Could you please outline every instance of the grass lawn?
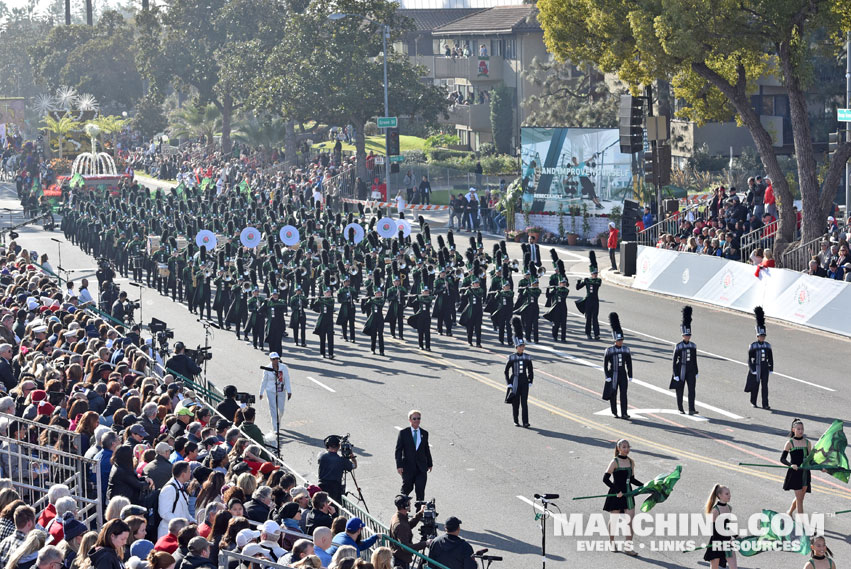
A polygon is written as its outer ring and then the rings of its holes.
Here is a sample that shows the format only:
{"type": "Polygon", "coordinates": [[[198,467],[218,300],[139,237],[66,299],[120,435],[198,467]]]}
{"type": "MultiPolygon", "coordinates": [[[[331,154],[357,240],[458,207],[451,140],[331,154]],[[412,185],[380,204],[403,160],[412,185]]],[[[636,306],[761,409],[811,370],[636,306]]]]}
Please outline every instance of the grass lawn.
{"type": "MultiPolygon", "coordinates": [[[[423,151],[425,139],[413,136],[404,135],[400,135],[400,152],[413,151],[423,151]]],[[[385,140],[384,135],[366,137],[365,149],[368,154],[370,150],[377,154],[383,155],[385,140]]],[[[323,141],[312,145],[312,149],[332,151],[334,146],[334,141],[323,141]]],[[[353,144],[342,142],[342,151],[355,153],[355,148],[353,144]]]]}

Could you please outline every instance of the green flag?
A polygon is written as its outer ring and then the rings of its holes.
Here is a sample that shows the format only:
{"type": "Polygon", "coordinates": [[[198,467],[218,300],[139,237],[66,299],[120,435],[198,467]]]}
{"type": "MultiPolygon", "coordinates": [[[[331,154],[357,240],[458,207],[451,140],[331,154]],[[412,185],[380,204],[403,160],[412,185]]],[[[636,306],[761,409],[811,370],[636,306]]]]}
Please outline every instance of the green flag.
{"type": "Polygon", "coordinates": [[[665,501],[670,495],[674,487],[681,477],[682,466],[678,465],[672,473],[668,474],[661,474],[657,476],[648,483],[631,492],[632,495],[645,494],[650,494],[644,501],[641,507],[641,512],[648,512],[657,504],[665,501]]]}
{"type": "Polygon", "coordinates": [[[251,190],[246,180],[242,180],[238,186],[240,190],[242,193],[250,196],[251,192],[251,190]]]}
{"type": "Polygon", "coordinates": [[[185,184],[181,181],[179,185],[175,188],[175,192],[177,196],[185,200],[187,199],[186,192],[186,188],[185,184]]]}
{"type": "Polygon", "coordinates": [[[843,430],[843,422],[837,419],[833,423],[815,444],[812,450],[800,467],[815,470],[822,470],[848,484],[851,473],[848,459],[845,454],[847,440],[843,430]]]}
{"type": "Polygon", "coordinates": [[[70,187],[79,187],[84,185],[85,181],[82,175],[76,172],[72,177],[69,183],[70,187]]]}
{"type": "Polygon", "coordinates": [[[39,177],[34,177],[31,188],[33,196],[40,197],[43,195],[43,191],[41,185],[39,177]]]}
{"type": "Polygon", "coordinates": [[[765,551],[775,551],[776,548],[783,547],[783,552],[787,551],[801,554],[806,556],[811,553],[810,542],[809,537],[805,535],[799,536],[788,535],[780,537],[771,528],[771,520],[778,513],[764,508],[762,512],[768,518],[761,521],[760,527],[768,531],[762,536],[752,536],[744,538],[738,540],[740,545],[739,554],[746,557],[753,556],[765,551]],[[782,545],[785,543],[790,545],[782,545]]]}
{"type": "Polygon", "coordinates": [[[211,178],[206,177],[202,179],[201,184],[201,192],[206,191],[207,187],[212,184],[212,182],[211,178]]]}

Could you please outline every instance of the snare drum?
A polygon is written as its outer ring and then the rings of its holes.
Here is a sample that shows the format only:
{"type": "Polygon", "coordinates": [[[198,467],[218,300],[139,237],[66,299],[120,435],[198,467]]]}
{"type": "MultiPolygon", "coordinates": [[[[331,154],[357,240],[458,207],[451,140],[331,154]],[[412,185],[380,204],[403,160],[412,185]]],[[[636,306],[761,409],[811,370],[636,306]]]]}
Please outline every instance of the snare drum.
{"type": "Polygon", "coordinates": [[[170,275],[170,271],[167,264],[163,263],[158,263],[158,275],[163,278],[168,278],[170,275]]]}

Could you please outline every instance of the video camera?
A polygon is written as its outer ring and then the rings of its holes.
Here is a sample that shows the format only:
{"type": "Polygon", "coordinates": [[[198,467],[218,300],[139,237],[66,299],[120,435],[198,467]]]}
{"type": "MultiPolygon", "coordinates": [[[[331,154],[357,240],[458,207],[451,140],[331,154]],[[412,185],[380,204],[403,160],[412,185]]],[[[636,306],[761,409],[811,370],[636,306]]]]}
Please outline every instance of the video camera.
{"type": "Polygon", "coordinates": [[[419,527],[419,531],[423,540],[434,539],[437,535],[437,519],[438,513],[436,510],[436,503],[434,498],[430,501],[419,501],[415,502],[415,507],[417,510],[422,507],[424,508],[422,519],[419,527]]]}
{"type": "Polygon", "coordinates": [[[174,338],[174,330],[167,328],[167,323],[156,318],[152,318],[152,319],[148,326],[150,331],[156,339],[158,349],[161,355],[170,353],[169,352],[168,340],[174,338]]]}
{"type": "Polygon", "coordinates": [[[350,459],[354,456],[353,445],[349,440],[350,433],[348,433],[344,436],[340,437],[340,454],[343,458],[350,459]]]}
{"type": "Polygon", "coordinates": [[[256,401],[256,395],[246,392],[237,392],[235,399],[239,402],[248,406],[254,405],[256,401]]]}
{"type": "Polygon", "coordinates": [[[198,366],[203,365],[204,362],[212,359],[212,355],[209,350],[212,348],[208,347],[201,347],[200,345],[195,349],[185,349],[185,354],[194,361],[198,366]]]}

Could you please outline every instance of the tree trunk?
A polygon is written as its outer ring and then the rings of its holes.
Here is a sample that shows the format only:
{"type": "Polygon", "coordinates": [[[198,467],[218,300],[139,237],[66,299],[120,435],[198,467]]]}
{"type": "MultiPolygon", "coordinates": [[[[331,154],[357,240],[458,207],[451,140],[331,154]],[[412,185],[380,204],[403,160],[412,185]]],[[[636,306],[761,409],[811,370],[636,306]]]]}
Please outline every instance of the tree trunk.
{"type": "Polygon", "coordinates": [[[752,105],[746,91],[746,77],[744,67],[740,65],[738,69],[738,79],[735,86],[702,63],[692,63],[692,68],[695,72],[721,91],[731,102],[751,134],[760,157],[771,181],[779,207],[779,223],[775,249],[775,253],[784,249],[793,240],[796,227],[796,221],[793,209],[793,195],[779,165],[770,135],[761,123],[758,115],[752,105]]]}
{"type": "Polygon", "coordinates": [[[364,121],[360,121],[359,119],[352,119],[351,122],[355,129],[356,133],[355,139],[356,157],[356,166],[357,176],[359,177],[369,186],[372,180],[367,180],[367,173],[365,161],[366,159],[365,144],[364,121]]]}
{"type": "Polygon", "coordinates": [[[93,5],[92,0],[85,0],[86,18],[86,23],[89,27],[93,25],[93,5]]]}
{"type": "Polygon", "coordinates": [[[70,0],[65,0],[64,2],[65,16],[65,24],[70,26],[71,22],[71,4],[70,0]]]}
{"type": "Polygon", "coordinates": [[[284,150],[285,154],[285,164],[288,166],[292,166],[297,165],[297,145],[295,129],[295,120],[287,120],[285,124],[284,150]]]}
{"type": "Polygon", "coordinates": [[[148,11],[149,9],[149,0],[142,0],[141,4],[142,10],[143,11],[148,11]]]}
{"type": "Polygon", "coordinates": [[[233,108],[233,99],[228,93],[223,97],[221,106],[222,122],[221,145],[222,153],[226,154],[230,152],[232,148],[231,139],[231,135],[233,108]]]}
{"type": "MultiPolygon", "coordinates": [[[[59,158],[62,159],[63,157],[63,138],[62,136],[58,136],[58,148],[59,158]]],[[[48,140],[48,146],[49,144],[49,138],[48,140]]]]}

